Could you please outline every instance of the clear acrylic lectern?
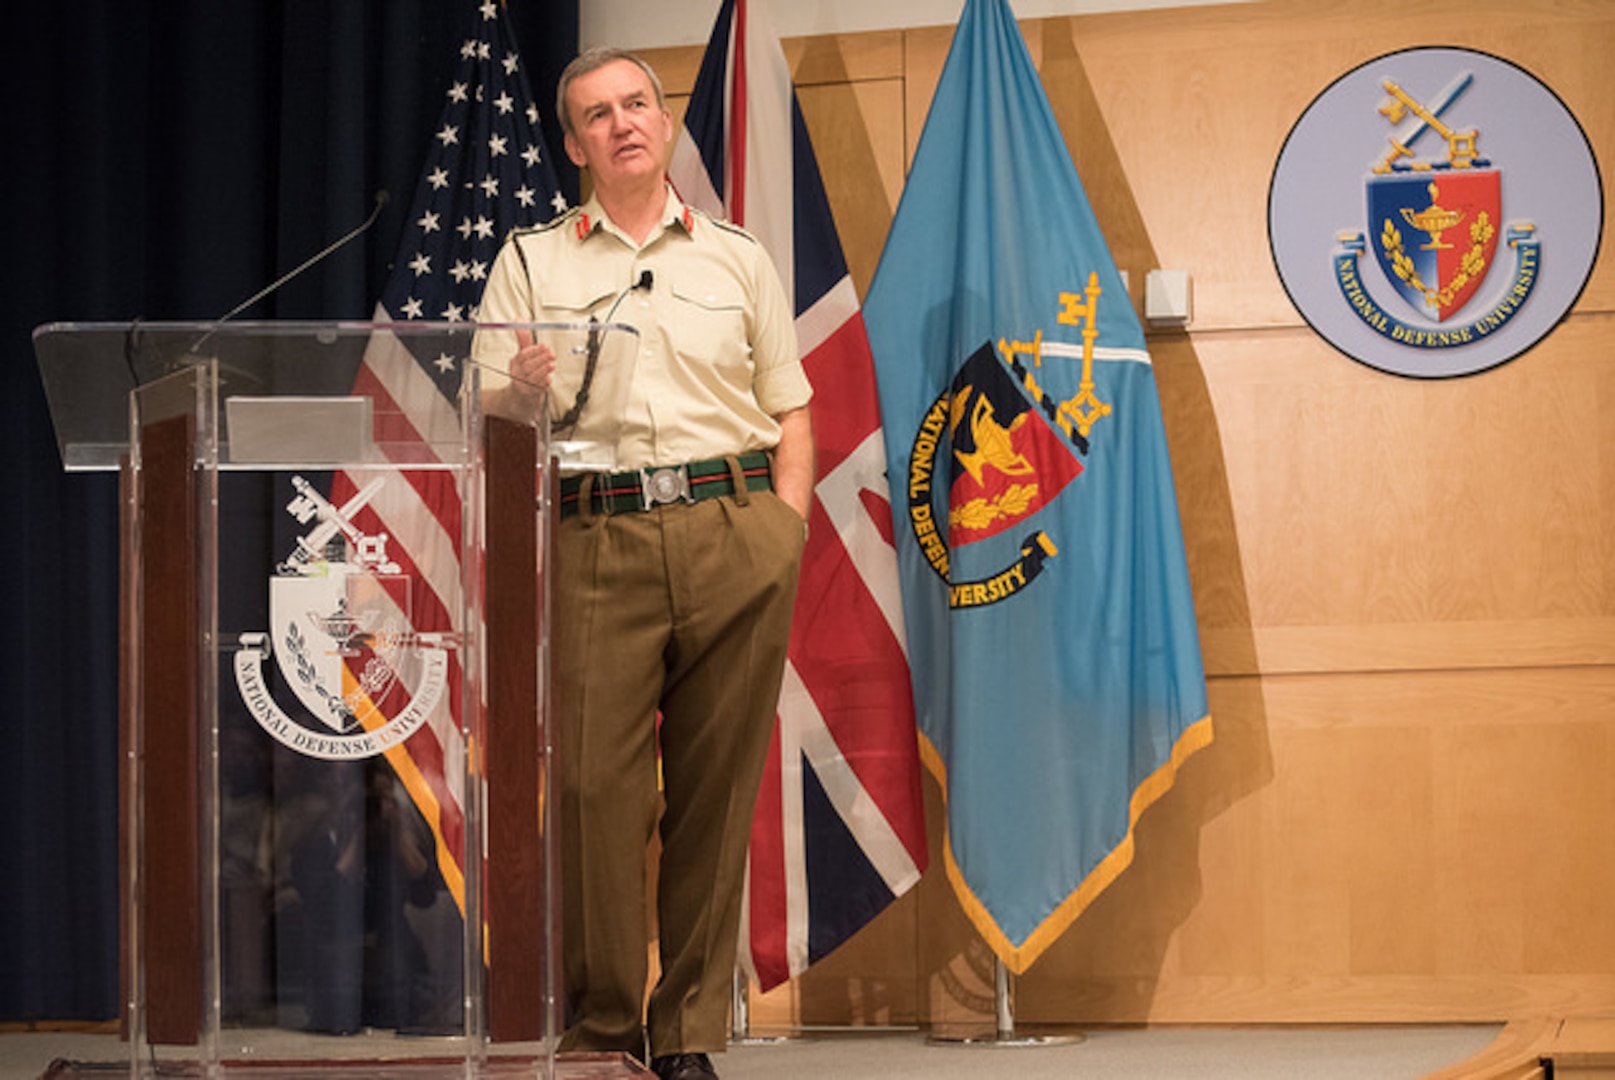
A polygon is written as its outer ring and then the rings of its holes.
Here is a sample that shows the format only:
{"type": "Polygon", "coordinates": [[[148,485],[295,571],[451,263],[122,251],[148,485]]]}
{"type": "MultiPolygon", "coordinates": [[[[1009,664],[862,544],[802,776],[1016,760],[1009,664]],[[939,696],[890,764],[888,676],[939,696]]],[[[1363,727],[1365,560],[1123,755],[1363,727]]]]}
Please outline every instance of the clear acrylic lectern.
{"type": "Polygon", "coordinates": [[[34,337],[65,468],[121,470],[124,480],[122,597],[123,965],[130,1075],[216,1075],[250,1066],[255,1075],[545,1076],[610,1074],[557,1064],[559,948],[545,664],[544,572],[551,464],[557,450],[583,467],[610,466],[610,425],[637,356],[633,330],[612,324],[481,326],[459,322],[46,325],[34,337]],[[558,357],[554,402],[488,366],[520,341],[547,344],[558,357]],[[596,401],[559,447],[550,446],[547,419],[584,385],[596,401]]]}

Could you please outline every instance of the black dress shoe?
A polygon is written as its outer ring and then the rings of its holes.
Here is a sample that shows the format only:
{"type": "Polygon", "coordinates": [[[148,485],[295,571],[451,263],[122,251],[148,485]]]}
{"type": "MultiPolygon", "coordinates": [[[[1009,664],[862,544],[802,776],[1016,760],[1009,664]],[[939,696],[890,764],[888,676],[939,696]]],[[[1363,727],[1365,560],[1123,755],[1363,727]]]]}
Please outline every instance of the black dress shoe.
{"type": "Polygon", "coordinates": [[[703,1053],[686,1053],[653,1057],[650,1068],[660,1080],[717,1080],[717,1075],[707,1055],[703,1053]]]}

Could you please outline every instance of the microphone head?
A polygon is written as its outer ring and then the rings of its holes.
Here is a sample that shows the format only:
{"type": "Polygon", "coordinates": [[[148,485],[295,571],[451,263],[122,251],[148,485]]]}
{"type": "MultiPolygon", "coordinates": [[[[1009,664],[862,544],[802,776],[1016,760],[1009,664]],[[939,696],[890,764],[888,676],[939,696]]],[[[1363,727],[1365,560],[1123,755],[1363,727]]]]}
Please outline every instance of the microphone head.
{"type": "Polygon", "coordinates": [[[387,205],[390,201],[390,194],[388,190],[379,188],[375,195],[375,205],[379,207],[387,205]]]}
{"type": "Polygon", "coordinates": [[[640,288],[648,290],[652,288],[654,279],[653,273],[651,269],[647,268],[642,271],[638,280],[635,285],[636,289],[640,288]]]}

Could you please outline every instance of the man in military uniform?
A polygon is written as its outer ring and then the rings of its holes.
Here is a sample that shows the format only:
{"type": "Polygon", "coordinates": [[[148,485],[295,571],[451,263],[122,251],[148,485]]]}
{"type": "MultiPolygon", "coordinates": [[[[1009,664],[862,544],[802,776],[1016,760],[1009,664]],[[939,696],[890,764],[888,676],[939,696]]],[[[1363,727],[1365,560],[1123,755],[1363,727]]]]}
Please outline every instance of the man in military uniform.
{"type": "Polygon", "coordinates": [[[571,1023],[561,1048],[648,1053],[662,1080],[715,1077],[708,1054],[724,1048],[747,849],[756,794],[776,710],[813,479],[810,389],[800,364],[791,306],[763,249],[749,234],[684,206],[665,180],[664,159],[675,130],[656,75],[642,60],[619,50],[595,50],[576,59],[562,75],[557,100],[568,155],[593,181],[590,201],[543,227],[514,234],[495,262],[480,311],[481,322],[578,321],[611,313],[640,332],[627,408],[619,417],[574,410],[579,378],[525,334],[479,333],[477,358],[516,377],[484,383],[505,403],[536,400],[536,387],[552,387],[550,415],[576,424],[576,433],[611,432],[618,472],[565,477],[556,545],[553,660],[562,786],[564,969],[571,1023]],[[662,781],[661,858],[656,897],[661,975],[643,1011],[647,971],[645,851],[658,811],[658,748],[662,781]]]}

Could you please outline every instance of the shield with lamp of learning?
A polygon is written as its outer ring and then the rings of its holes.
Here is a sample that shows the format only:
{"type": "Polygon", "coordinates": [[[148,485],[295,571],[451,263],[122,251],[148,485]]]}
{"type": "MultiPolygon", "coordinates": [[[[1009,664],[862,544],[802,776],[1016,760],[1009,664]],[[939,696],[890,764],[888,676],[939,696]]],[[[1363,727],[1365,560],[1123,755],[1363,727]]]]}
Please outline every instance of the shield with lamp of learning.
{"type": "Polygon", "coordinates": [[[1500,173],[1495,169],[1417,170],[1370,178],[1367,185],[1369,235],[1379,264],[1387,279],[1416,312],[1439,323],[1461,311],[1479,289],[1494,262],[1501,218],[1500,173]]]}
{"type": "Polygon", "coordinates": [[[347,735],[376,722],[364,723],[397,682],[403,639],[393,605],[379,576],[357,572],[345,563],[331,563],[324,573],[309,575],[281,574],[270,581],[270,605],[274,652],[284,681],[311,715],[333,733],[347,735]]]}
{"type": "Polygon", "coordinates": [[[949,394],[949,437],[951,445],[951,474],[948,498],[949,544],[956,548],[991,537],[1014,528],[1053,501],[1085,468],[1016,384],[990,344],[983,344],[955,374],[949,394]]]}
{"type": "Polygon", "coordinates": [[[385,753],[405,742],[443,704],[450,680],[449,650],[458,648],[458,634],[415,631],[411,610],[412,580],[386,555],[387,533],[366,534],[356,522],[357,516],[387,482],[379,475],[337,507],[300,475],[291,477],[298,494],[286,508],[301,524],[315,523],[270,579],[270,632],[243,632],[233,663],[240,698],[264,731],[295,752],[326,760],[353,759],[385,753]],[[308,719],[287,714],[276,699],[263,664],[273,654],[283,681],[310,715],[308,719]]]}

